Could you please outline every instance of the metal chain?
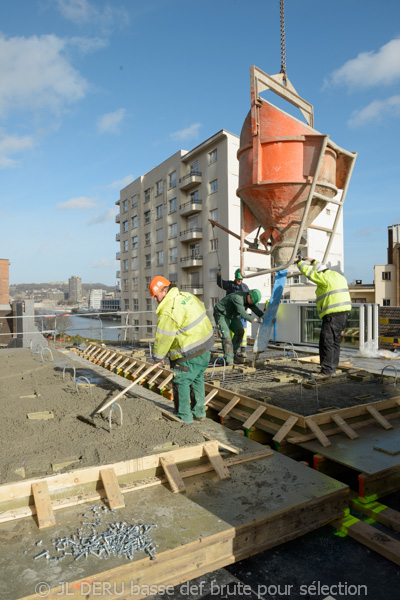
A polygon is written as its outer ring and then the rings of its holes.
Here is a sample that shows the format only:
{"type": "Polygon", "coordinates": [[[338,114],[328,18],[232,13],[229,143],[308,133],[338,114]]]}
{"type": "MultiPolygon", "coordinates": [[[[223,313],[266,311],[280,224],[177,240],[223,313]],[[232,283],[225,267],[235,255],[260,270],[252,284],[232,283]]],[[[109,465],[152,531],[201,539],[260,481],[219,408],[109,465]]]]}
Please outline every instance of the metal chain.
{"type": "Polygon", "coordinates": [[[281,69],[280,73],[282,73],[286,78],[286,57],[285,34],[285,25],[284,4],[284,0],[280,0],[280,24],[281,46],[281,69]]]}

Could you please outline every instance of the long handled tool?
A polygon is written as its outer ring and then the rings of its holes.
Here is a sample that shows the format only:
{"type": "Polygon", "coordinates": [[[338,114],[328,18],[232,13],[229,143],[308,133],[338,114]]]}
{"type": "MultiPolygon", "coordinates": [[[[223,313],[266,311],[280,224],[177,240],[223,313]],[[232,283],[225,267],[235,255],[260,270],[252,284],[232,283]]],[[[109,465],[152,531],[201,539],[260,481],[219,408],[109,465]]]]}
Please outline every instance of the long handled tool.
{"type": "Polygon", "coordinates": [[[110,400],[103,405],[101,405],[94,410],[89,416],[90,417],[78,416],[79,420],[84,422],[95,427],[96,425],[93,419],[96,415],[101,413],[107,408],[127,393],[131,388],[137,384],[151,373],[155,369],[156,364],[152,364],[144,373],[139,375],[136,380],[110,400]]]}

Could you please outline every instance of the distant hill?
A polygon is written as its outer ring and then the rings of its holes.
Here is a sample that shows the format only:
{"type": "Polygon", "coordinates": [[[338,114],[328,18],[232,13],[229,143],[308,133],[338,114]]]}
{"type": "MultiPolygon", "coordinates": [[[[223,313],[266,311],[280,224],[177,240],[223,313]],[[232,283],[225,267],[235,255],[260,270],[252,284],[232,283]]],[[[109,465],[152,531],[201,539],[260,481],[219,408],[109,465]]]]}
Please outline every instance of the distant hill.
{"type": "MultiPolygon", "coordinates": [[[[28,291],[32,292],[36,290],[44,290],[48,291],[56,289],[60,290],[64,292],[68,292],[68,282],[52,282],[50,283],[33,283],[11,284],[10,287],[10,294],[14,294],[22,293],[28,291]]],[[[84,296],[92,289],[102,289],[107,292],[111,292],[115,291],[115,286],[108,286],[104,284],[100,283],[92,283],[88,284],[82,283],[82,292],[84,296]]]]}

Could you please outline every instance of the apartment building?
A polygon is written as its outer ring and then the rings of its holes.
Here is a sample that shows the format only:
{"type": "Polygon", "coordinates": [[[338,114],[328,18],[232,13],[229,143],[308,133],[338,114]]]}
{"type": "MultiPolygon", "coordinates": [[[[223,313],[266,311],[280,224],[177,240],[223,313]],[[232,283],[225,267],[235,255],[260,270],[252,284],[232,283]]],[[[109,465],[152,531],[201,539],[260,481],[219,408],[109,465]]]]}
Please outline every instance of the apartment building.
{"type": "MultiPolygon", "coordinates": [[[[139,338],[152,337],[156,323],[155,304],[148,294],[149,281],[157,274],[163,275],[178,285],[180,289],[193,293],[203,301],[210,318],[215,303],[226,294],[216,284],[218,265],[222,264],[222,279],[233,279],[235,270],[240,266],[239,240],[218,228],[210,226],[209,219],[216,221],[233,232],[240,234],[240,201],[236,194],[238,186],[238,161],[239,137],[225,130],[221,130],[188,152],[182,149],[120,191],[120,198],[116,203],[119,207],[119,213],[115,218],[121,229],[115,238],[121,247],[116,257],[120,260],[120,269],[116,274],[121,280],[121,311],[132,311],[129,322],[132,327],[129,337],[139,338]]],[[[249,287],[261,290],[263,303],[271,296],[271,275],[256,275],[246,280],[249,287]]],[[[246,257],[246,269],[251,268],[255,272],[270,267],[270,259],[264,255],[247,252],[246,257]]],[[[309,236],[308,254],[320,258],[325,232],[313,231],[309,236]]],[[[339,241],[333,252],[336,262],[343,264],[343,246],[340,240],[342,229],[339,233],[339,241]]],[[[315,298],[314,286],[304,285],[309,298],[315,298]]],[[[331,220],[334,216],[327,213],[318,218],[331,220]]]]}
{"type": "Polygon", "coordinates": [[[92,289],[89,291],[88,300],[88,308],[94,310],[100,310],[101,308],[101,304],[104,294],[104,290],[100,289],[92,289]]]}
{"type": "Polygon", "coordinates": [[[80,277],[76,276],[71,276],[68,281],[69,287],[69,301],[75,303],[80,303],[82,299],[82,281],[80,277]]]}

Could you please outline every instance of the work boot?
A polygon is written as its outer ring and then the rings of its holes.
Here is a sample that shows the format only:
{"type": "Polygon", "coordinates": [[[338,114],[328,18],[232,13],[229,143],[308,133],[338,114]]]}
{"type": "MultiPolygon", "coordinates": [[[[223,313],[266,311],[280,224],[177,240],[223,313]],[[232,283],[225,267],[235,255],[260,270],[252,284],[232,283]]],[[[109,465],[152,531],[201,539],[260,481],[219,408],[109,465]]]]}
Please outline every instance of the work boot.
{"type": "Polygon", "coordinates": [[[205,416],[201,417],[197,417],[195,416],[193,417],[195,421],[201,421],[201,422],[206,420],[207,417],[205,416]]]}
{"type": "Polygon", "coordinates": [[[240,356],[243,358],[247,358],[248,356],[246,350],[246,349],[247,348],[243,347],[237,352],[240,352],[240,356]]]}
{"type": "Polygon", "coordinates": [[[234,358],[234,363],[237,364],[243,364],[245,363],[245,359],[237,354],[236,354],[234,358]]]}

